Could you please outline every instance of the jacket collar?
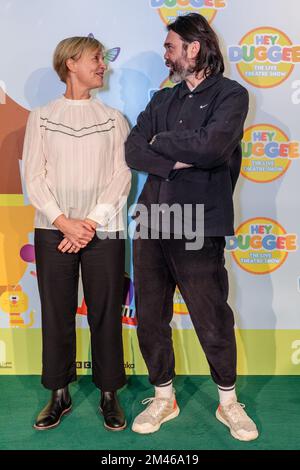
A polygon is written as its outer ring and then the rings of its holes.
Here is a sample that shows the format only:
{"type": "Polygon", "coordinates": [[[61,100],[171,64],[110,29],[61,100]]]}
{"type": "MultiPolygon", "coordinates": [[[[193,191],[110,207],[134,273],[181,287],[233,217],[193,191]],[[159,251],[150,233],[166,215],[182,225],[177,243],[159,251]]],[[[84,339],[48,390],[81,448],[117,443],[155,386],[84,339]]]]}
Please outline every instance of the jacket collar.
{"type": "Polygon", "coordinates": [[[186,95],[199,93],[208,88],[214,84],[222,78],[223,78],[223,74],[220,73],[212,77],[209,77],[202,81],[195,89],[191,91],[187,85],[185,80],[180,83],[179,88],[179,95],[178,95],[180,99],[186,95]]]}

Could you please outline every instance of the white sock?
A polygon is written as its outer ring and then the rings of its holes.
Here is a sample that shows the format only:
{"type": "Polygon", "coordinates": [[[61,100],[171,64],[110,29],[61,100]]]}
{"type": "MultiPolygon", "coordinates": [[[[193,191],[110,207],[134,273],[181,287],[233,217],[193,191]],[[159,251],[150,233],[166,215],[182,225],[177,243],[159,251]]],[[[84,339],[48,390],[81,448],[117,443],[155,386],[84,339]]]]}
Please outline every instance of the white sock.
{"type": "Polygon", "coordinates": [[[221,405],[225,405],[233,401],[237,401],[237,398],[235,389],[235,385],[234,385],[230,387],[222,387],[218,386],[218,390],[220,403],[221,405]]]}
{"type": "Polygon", "coordinates": [[[155,397],[160,398],[171,398],[173,394],[173,385],[171,380],[169,383],[163,384],[159,386],[155,386],[155,397]]]}

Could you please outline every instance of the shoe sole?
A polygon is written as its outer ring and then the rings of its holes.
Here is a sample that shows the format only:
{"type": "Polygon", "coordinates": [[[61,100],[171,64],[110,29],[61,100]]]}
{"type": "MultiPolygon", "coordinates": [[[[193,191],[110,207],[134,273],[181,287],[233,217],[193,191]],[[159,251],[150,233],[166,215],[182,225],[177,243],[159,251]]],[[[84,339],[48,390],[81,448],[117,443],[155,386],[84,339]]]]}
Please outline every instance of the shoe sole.
{"type": "Polygon", "coordinates": [[[134,425],[133,423],[132,430],[133,431],[140,434],[148,434],[153,433],[159,430],[161,425],[164,423],[169,421],[175,418],[179,415],[180,411],[179,407],[177,406],[176,410],[165,418],[159,423],[155,426],[152,426],[148,428],[139,428],[139,425],[134,425]]]}
{"type": "Polygon", "coordinates": [[[107,430],[115,432],[124,430],[127,426],[127,422],[125,421],[124,425],[121,427],[115,428],[109,427],[104,421],[104,426],[106,430],[107,428],[107,430]]]}
{"type": "Polygon", "coordinates": [[[54,424],[49,426],[43,427],[36,426],[34,423],[33,428],[39,431],[42,431],[52,429],[58,426],[60,423],[63,416],[71,411],[72,407],[71,405],[69,408],[63,411],[58,421],[54,424]]]}
{"type": "Polygon", "coordinates": [[[217,409],[216,413],[216,417],[219,421],[230,429],[230,432],[233,437],[238,440],[243,441],[251,441],[257,439],[258,435],[258,432],[254,437],[254,435],[250,437],[251,436],[245,437],[240,436],[233,430],[232,430],[228,422],[222,417],[217,409]]]}
{"type": "MultiPolygon", "coordinates": [[[[115,432],[124,430],[127,426],[127,423],[125,419],[125,422],[123,426],[117,428],[113,428],[107,425],[104,420],[104,424],[103,422],[104,427],[106,430],[115,432]]],[[[103,412],[101,408],[99,406],[99,411],[102,416],[103,416],[103,412]]]]}

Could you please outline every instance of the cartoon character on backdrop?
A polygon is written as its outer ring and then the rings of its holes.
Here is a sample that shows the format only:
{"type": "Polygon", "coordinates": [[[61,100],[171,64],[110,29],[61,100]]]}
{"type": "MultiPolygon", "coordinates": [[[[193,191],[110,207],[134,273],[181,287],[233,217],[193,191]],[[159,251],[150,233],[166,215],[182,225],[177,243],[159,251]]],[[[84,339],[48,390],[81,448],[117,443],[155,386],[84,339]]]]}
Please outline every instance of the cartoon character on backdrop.
{"type": "Polygon", "coordinates": [[[28,234],[33,231],[34,208],[30,205],[24,205],[24,199],[21,180],[20,169],[20,162],[22,151],[25,128],[29,112],[10,98],[9,96],[5,95],[5,99],[0,106],[0,119],[1,123],[0,134],[0,218],[1,222],[0,227],[0,295],[7,290],[7,286],[17,286],[24,275],[27,268],[28,261],[22,257],[22,250],[28,243],[28,234]]]}
{"type": "Polygon", "coordinates": [[[3,311],[9,315],[9,327],[14,328],[27,328],[31,327],[34,323],[34,311],[30,311],[29,316],[29,320],[26,324],[21,315],[28,310],[28,298],[27,294],[23,291],[21,285],[15,286],[8,286],[5,291],[0,297],[0,306],[3,311]]]}
{"type": "MultiPolygon", "coordinates": [[[[137,325],[136,317],[135,314],[135,310],[131,306],[132,303],[134,290],[132,281],[127,273],[125,271],[124,276],[124,287],[123,291],[122,314],[122,323],[126,325],[135,326],[137,325]]],[[[81,304],[77,310],[77,314],[87,316],[87,306],[83,297],[81,304]]]]}

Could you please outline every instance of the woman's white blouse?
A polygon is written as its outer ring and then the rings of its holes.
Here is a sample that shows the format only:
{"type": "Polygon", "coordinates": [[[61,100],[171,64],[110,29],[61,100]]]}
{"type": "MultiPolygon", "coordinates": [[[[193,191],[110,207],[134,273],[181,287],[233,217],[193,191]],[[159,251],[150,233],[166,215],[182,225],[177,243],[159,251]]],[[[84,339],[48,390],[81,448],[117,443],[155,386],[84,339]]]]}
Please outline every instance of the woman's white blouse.
{"type": "Polygon", "coordinates": [[[58,216],[63,214],[67,217],[83,219],[88,218],[97,222],[100,230],[115,231],[124,229],[122,209],[126,202],[131,183],[131,173],[125,162],[124,145],[129,132],[127,121],[120,112],[93,98],[82,100],[67,99],[63,96],[46,105],[31,111],[27,124],[24,143],[22,168],[29,199],[36,209],[35,228],[56,229],[53,223],[58,216]]]}

